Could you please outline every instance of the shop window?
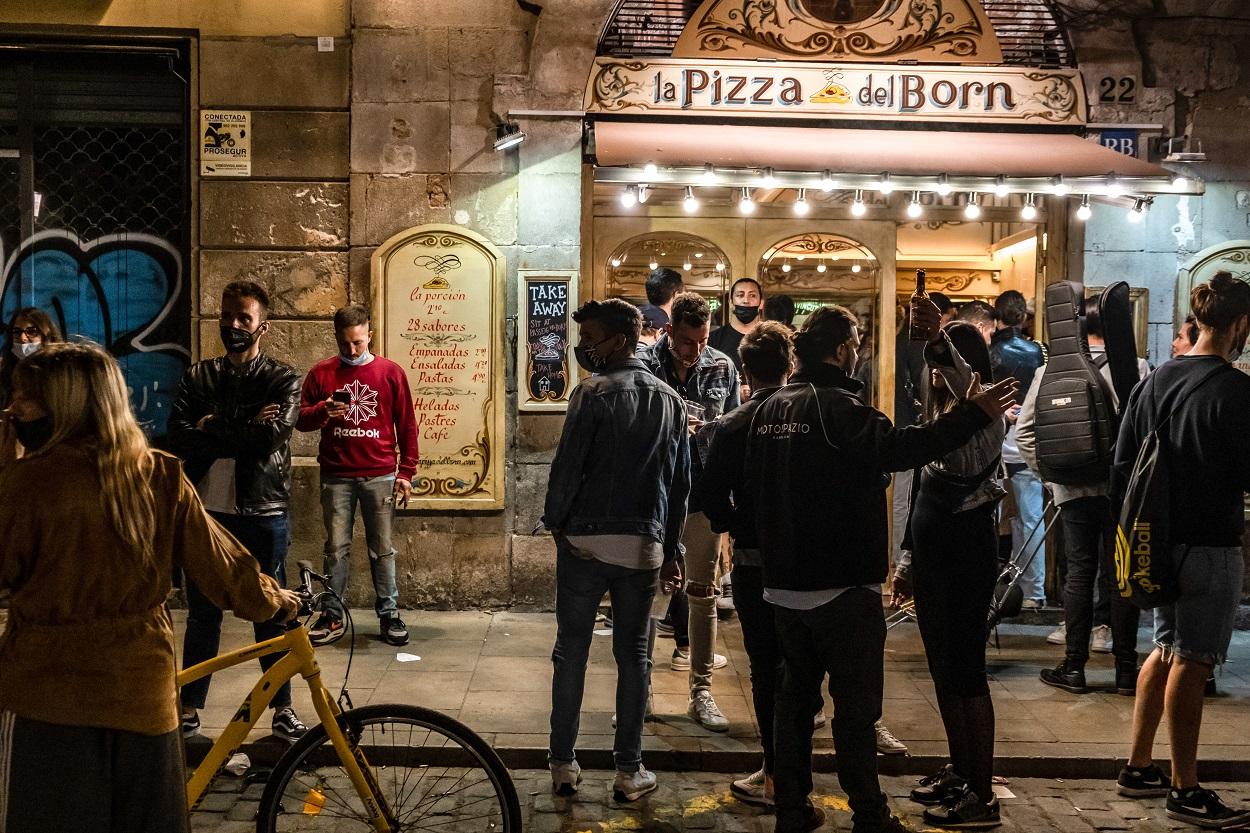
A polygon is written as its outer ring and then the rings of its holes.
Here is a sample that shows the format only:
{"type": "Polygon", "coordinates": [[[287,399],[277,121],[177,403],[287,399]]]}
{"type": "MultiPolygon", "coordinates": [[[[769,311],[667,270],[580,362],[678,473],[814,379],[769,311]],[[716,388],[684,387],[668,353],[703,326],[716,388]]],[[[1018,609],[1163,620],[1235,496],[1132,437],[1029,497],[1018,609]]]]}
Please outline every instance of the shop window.
{"type": "Polygon", "coordinates": [[[713,309],[713,319],[718,320],[723,297],[732,278],[732,265],[724,252],[714,244],[700,236],[679,232],[653,232],[626,240],[613,251],[606,266],[608,296],[621,297],[639,304],[646,302],[645,282],[652,270],[660,267],[673,269],[681,274],[687,290],[697,292],[707,298],[713,309]]]}

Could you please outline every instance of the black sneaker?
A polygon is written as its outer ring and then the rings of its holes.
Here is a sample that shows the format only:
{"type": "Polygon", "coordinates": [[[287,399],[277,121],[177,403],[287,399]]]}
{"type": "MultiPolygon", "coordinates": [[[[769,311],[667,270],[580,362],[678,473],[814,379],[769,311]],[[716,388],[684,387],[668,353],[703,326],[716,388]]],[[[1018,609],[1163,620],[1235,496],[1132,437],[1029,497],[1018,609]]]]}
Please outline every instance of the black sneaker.
{"type": "Polygon", "coordinates": [[[1160,797],[1168,794],[1170,786],[1170,780],[1157,765],[1152,764],[1147,767],[1141,768],[1126,766],[1121,769],[1117,781],[1117,793],[1123,796],[1139,798],[1150,797],[1160,797]]]}
{"type": "Polygon", "coordinates": [[[310,642],[315,646],[321,646],[333,643],[341,639],[345,632],[345,626],[341,619],[328,613],[323,612],[309,631],[310,642]]]}
{"type": "Polygon", "coordinates": [[[822,809],[808,804],[795,818],[791,818],[793,811],[789,813],[779,814],[775,828],[775,833],[808,833],[823,826],[826,820],[826,814],[822,809]]]}
{"type": "Polygon", "coordinates": [[[1173,789],[1169,791],[1166,803],[1166,814],[1170,818],[1205,828],[1216,829],[1224,829],[1250,823],[1250,810],[1236,810],[1227,806],[1214,791],[1195,786],[1181,790],[1173,789]]]}
{"type": "Polygon", "coordinates": [[[409,643],[409,634],[406,626],[398,614],[391,614],[380,619],[380,634],[383,640],[392,646],[402,646],[409,643]]]}
{"type": "Polygon", "coordinates": [[[297,716],[292,707],[288,706],[275,711],[272,723],[272,733],[279,738],[293,744],[306,734],[308,730],[306,726],[297,716]]]}
{"type": "Polygon", "coordinates": [[[966,785],[966,781],[954,772],[952,765],[948,764],[939,771],[920,780],[919,786],[911,791],[910,796],[912,801],[927,806],[932,806],[947,803],[956,799],[962,792],[966,785]]]}
{"type": "Polygon", "coordinates": [[[1083,668],[1072,666],[1066,660],[1053,669],[1043,669],[1039,676],[1043,683],[1072,693],[1079,694],[1087,693],[1086,681],[1083,668]]]}
{"type": "Polygon", "coordinates": [[[201,723],[198,712],[189,716],[181,716],[181,728],[182,738],[187,739],[199,735],[201,727],[201,723]]]}
{"type": "Polygon", "coordinates": [[[955,803],[936,807],[930,807],[923,812],[924,822],[937,826],[950,829],[975,829],[996,827],[1002,825],[998,801],[995,796],[988,803],[981,800],[974,791],[965,789],[955,803]]]}
{"type": "Polygon", "coordinates": [[[1121,664],[1117,662],[1115,673],[1115,687],[1118,694],[1126,696],[1134,696],[1136,692],[1136,687],[1139,670],[1135,662],[1121,664]]]}
{"type": "Polygon", "coordinates": [[[1208,676],[1205,684],[1204,693],[1204,697],[1215,697],[1219,695],[1216,680],[1213,673],[1208,676]]]}

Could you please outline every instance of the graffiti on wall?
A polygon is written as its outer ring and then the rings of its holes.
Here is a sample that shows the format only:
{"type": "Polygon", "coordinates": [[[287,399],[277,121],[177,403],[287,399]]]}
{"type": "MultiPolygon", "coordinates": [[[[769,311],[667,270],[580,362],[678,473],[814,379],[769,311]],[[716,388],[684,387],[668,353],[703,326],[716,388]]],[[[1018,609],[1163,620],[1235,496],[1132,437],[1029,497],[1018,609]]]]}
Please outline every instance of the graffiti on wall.
{"type": "Polygon", "coordinates": [[[180,331],[171,319],[182,293],[183,269],[179,251],[162,238],[145,234],[112,234],[85,241],[67,230],[37,232],[8,257],[0,249],[0,315],[6,324],[17,309],[30,306],[46,310],[68,338],[85,338],[104,346],[117,358],[129,388],[136,416],[150,437],[164,435],[177,384],[190,361],[189,334],[180,331]]]}

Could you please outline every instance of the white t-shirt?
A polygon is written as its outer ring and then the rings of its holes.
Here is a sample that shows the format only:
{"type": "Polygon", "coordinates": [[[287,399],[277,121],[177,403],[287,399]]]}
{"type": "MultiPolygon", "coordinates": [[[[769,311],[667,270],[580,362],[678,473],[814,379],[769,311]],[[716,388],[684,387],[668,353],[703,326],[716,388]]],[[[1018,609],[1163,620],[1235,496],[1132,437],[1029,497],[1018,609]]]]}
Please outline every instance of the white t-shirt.
{"type": "Polygon", "coordinates": [[[659,569],[663,562],[663,546],[647,536],[619,534],[568,536],[567,540],[578,549],[588,553],[601,562],[630,569],[645,570],[659,569]]]}

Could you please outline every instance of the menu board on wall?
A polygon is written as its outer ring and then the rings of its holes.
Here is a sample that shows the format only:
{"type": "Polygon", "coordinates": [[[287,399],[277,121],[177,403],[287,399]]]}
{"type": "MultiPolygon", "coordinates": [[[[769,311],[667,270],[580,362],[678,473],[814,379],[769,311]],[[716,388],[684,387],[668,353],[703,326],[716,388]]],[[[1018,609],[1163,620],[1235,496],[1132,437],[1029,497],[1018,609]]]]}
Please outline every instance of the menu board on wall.
{"type": "Polygon", "coordinates": [[[375,331],[384,354],[405,368],[413,398],[420,443],[420,458],[410,506],[417,509],[492,509],[504,506],[503,449],[504,356],[502,349],[504,257],[483,237],[458,226],[429,225],[412,228],[391,238],[372,255],[375,331]]]}
{"type": "Polygon", "coordinates": [[[575,333],[571,315],[576,303],[576,272],[521,270],[519,274],[519,305],[521,330],[518,340],[518,409],[522,411],[562,411],[566,409],[569,395],[576,377],[570,357],[575,333]]]}

